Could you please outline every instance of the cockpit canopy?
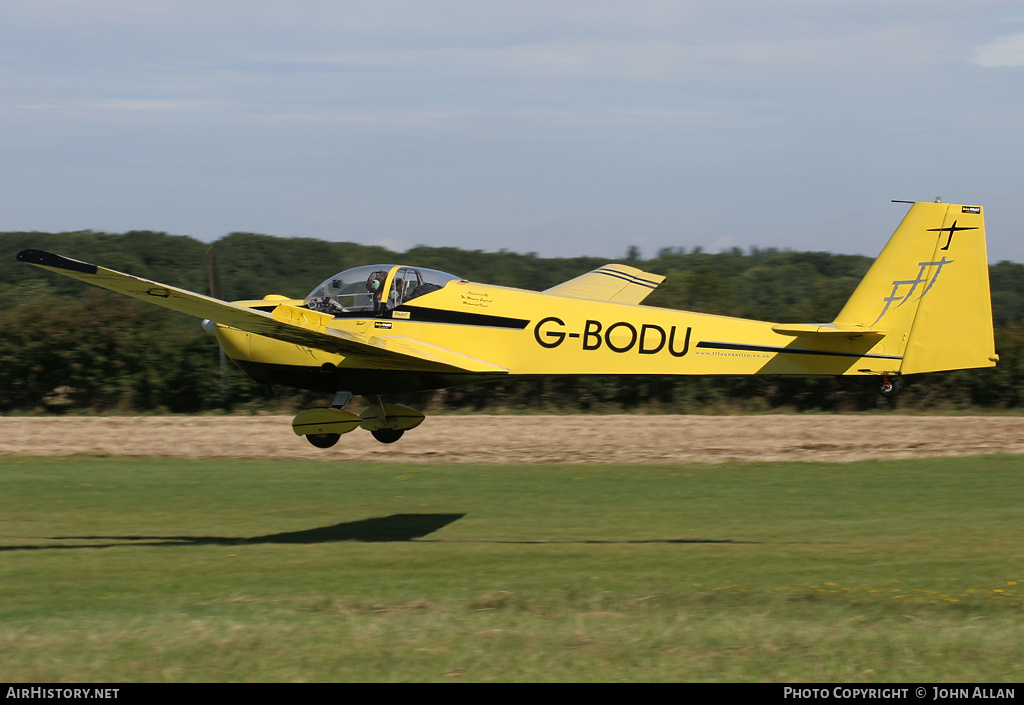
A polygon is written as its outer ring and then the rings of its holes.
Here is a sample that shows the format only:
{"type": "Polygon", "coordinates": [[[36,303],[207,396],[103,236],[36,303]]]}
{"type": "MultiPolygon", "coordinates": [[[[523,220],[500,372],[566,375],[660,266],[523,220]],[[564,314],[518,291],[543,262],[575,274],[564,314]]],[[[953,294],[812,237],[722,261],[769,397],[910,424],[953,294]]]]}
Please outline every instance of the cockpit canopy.
{"type": "Polygon", "coordinates": [[[378,315],[422,295],[443,288],[449,281],[459,281],[460,277],[435,270],[388,264],[384,265],[367,265],[346,270],[327,279],[307,296],[306,303],[310,309],[339,316],[350,315],[378,315]]]}

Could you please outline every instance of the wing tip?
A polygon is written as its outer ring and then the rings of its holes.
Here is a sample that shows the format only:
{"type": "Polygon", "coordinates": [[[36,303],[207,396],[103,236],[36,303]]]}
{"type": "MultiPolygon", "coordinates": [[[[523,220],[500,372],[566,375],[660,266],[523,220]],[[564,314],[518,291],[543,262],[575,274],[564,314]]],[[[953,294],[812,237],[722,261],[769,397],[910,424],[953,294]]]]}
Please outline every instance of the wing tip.
{"type": "Polygon", "coordinates": [[[16,256],[16,260],[35,265],[73,271],[88,274],[95,274],[99,271],[97,266],[44,251],[31,249],[20,251],[16,256]]]}

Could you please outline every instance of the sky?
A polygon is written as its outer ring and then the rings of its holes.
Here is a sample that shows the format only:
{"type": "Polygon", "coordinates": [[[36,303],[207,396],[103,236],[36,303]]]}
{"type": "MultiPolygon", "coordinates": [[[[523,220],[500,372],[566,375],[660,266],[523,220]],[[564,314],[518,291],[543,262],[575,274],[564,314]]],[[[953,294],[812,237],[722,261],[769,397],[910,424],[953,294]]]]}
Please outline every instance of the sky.
{"type": "Polygon", "coordinates": [[[945,201],[985,206],[990,261],[1024,261],[1024,5],[1003,0],[758,0],[474,0],[292,0],[5,0],[0,6],[0,231],[163,231],[211,241],[235,231],[383,245],[402,252],[417,245],[536,253],[545,257],[622,257],[632,245],[652,259],[663,248],[709,251],[756,247],[876,255],[906,212],[891,199],[945,201]]]}

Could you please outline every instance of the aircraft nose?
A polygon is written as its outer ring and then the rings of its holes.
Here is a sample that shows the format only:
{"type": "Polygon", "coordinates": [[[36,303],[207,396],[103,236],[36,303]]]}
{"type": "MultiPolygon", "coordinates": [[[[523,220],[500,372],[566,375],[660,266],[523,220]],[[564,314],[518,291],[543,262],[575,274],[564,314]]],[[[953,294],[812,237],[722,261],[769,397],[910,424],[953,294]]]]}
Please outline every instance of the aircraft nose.
{"type": "Polygon", "coordinates": [[[217,324],[209,319],[204,319],[201,324],[204,331],[212,335],[216,335],[216,326],[217,324]]]}

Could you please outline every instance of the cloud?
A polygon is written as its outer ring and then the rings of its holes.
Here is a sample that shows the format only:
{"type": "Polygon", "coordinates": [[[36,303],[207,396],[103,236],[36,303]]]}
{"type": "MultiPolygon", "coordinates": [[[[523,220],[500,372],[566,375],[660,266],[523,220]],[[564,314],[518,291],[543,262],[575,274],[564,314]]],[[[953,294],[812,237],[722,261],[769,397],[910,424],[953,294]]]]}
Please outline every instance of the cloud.
{"type": "MultiPolygon", "coordinates": [[[[214,236],[229,229],[302,234],[358,232],[369,238],[404,233],[402,242],[530,249],[547,254],[598,251],[621,255],[625,232],[649,254],[667,244],[710,248],[752,245],[860,249],[862,222],[828,225],[836,240],[818,242],[822,214],[833,204],[966,192],[1009,225],[1024,216],[1012,190],[1022,141],[1014,119],[1023,109],[1014,71],[987,71],[987,80],[973,80],[983,68],[1024,66],[1020,0],[937,0],[735,1],[680,0],[553,0],[540,4],[511,0],[377,0],[306,0],[285,4],[272,0],[3,0],[0,4],[0,180],[0,217],[7,229],[152,228],[214,236]],[[752,213],[787,221],[793,193],[812,206],[784,231],[750,230],[752,213]],[[949,169],[935,143],[971,144],[971,170],[949,169]],[[947,100],[950,84],[958,87],[958,100],[947,100]]],[[[992,240],[1006,248],[996,256],[1024,261],[1017,239],[992,240]]]]}
{"type": "Polygon", "coordinates": [[[1024,66],[1024,33],[1021,33],[1002,37],[988,44],[983,45],[976,48],[973,63],[989,68],[1024,66]]]}

